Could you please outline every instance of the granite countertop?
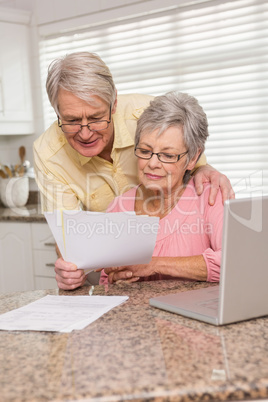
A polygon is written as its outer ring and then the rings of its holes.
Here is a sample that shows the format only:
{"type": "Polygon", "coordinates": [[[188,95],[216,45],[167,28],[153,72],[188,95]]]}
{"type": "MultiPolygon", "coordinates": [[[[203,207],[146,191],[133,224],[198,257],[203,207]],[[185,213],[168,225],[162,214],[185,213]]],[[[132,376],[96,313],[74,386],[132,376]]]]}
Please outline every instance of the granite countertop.
{"type": "Polygon", "coordinates": [[[0,222],[46,222],[45,218],[41,211],[40,196],[39,191],[30,191],[28,200],[26,205],[22,207],[14,208],[6,208],[0,202],[0,222]]]}
{"type": "MultiPolygon", "coordinates": [[[[153,296],[209,286],[205,283],[181,281],[161,281],[103,286],[95,286],[94,295],[129,295],[128,301],[112,310],[84,329],[67,334],[44,332],[15,332],[0,331],[0,401],[72,401],[76,400],[100,402],[131,401],[161,401],[242,400],[268,398],[268,317],[230,325],[220,328],[156,309],[149,306],[149,298],[153,296]]],[[[88,295],[89,287],[85,286],[77,290],[70,292],[58,290],[15,293],[0,296],[0,313],[22,306],[48,294],[74,295],[88,295]]]]}
{"type": "Polygon", "coordinates": [[[46,220],[44,216],[41,212],[41,208],[40,204],[39,204],[33,203],[35,204],[27,204],[26,206],[17,208],[12,208],[0,207],[0,222],[46,222],[46,220]]]}

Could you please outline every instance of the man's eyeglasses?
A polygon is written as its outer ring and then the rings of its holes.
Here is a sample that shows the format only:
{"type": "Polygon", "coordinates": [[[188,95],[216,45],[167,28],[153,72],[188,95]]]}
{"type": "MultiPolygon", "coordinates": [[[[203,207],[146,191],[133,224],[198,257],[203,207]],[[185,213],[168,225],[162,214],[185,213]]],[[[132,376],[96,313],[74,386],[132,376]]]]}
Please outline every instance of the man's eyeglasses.
{"type": "Polygon", "coordinates": [[[188,153],[188,151],[185,152],[180,154],[173,154],[161,152],[160,153],[156,153],[152,152],[149,150],[141,148],[135,148],[135,152],[134,150],[135,155],[139,158],[148,160],[152,158],[153,155],[157,155],[159,161],[163,163],[175,163],[181,159],[181,157],[182,157],[188,153]]]}
{"type": "Polygon", "coordinates": [[[58,126],[61,127],[62,131],[65,133],[75,134],[82,130],[82,127],[86,127],[91,131],[101,131],[107,129],[109,125],[111,122],[111,105],[110,107],[109,116],[109,120],[103,120],[92,122],[90,122],[85,125],[84,125],[77,123],[62,123],[59,117],[58,118],[58,126]]]}

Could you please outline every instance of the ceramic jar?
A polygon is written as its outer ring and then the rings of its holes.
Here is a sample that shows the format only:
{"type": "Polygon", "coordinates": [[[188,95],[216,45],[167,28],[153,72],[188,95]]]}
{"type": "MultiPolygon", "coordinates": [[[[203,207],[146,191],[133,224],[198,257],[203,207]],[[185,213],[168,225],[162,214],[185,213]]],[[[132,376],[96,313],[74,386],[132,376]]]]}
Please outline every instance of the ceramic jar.
{"type": "Polygon", "coordinates": [[[18,207],[22,207],[26,205],[29,195],[29,179],[26,175],[22,177],[15,177],[3,179],[0,179],[0,194],[1,200],[4,206],[11,208],[18,207]]]}

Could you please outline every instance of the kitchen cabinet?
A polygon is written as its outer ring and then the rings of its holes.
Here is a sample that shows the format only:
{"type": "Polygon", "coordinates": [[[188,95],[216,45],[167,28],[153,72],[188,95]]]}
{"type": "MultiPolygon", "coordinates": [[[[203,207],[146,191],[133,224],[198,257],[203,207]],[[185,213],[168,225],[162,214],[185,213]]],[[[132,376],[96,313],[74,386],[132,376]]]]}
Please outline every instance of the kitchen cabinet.
{"type": "Polygon", "coordinates": [[[32,237],[33,259],[34,273],[35,289],[52,289],[57,288],[57,284],[55,278],[55,273],[54,269],[55,263],[57,256],[55,249],[55,241],[49,227],[46,223],[31,223],[32,237]]]}
{"type": "Polygon", "coordinates": [[[0,34],[0,129],[0,135],[21,134],[32,134],[34,130],[31,85],[30,60],[30,30],[28,18],[24,14],[18,19],[17,15],[7,15],[1,11],[0,34]]]}
{"type": "Polygon", "coordinates": [[[58,287],[55,279],[54,264],[57,258],[54,239],[47,224],[34,222],[0,222],[0,293],[31,290],[38,289],[53,289],[58,287]]]}
{"type": "Polygon", "coordinates": [[[31,231],[30,224],[26,223],[6,222],[1,222],[0,225],[0,292],[3,293],[18,291],[34,290],[33,262],[32,258],[31,235],[31,231]]]}

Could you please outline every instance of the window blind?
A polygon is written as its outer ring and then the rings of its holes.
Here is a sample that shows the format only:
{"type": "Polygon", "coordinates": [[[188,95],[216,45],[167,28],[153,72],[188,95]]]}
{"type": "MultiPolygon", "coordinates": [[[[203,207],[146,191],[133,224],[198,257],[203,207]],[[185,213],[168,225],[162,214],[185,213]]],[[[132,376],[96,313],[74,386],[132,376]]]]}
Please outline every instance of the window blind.
{"type": "Polygon", "coordinates": [[[98,53],[110,68],[119,94],[128,93],[145,93],[153,95],[159,95],[171,90],[177,90],[191,94],[197,98],[207,114],[210,134],[205,151],[208,163],[229,177],[238,197],[248,195],[268,194],[268,2],[264,0],[249,0],[219,1],[213,0],[182,8],[176,7],[167,10],[112,23],[101,25],[41,38],[40,45],[40,63],[42,82],[45,126],[48,127],[55,118],[55,113],[49,104],[45,90],[45,82],[48,66],[52,60],[67,53],[84,50],[98,53]]]}

